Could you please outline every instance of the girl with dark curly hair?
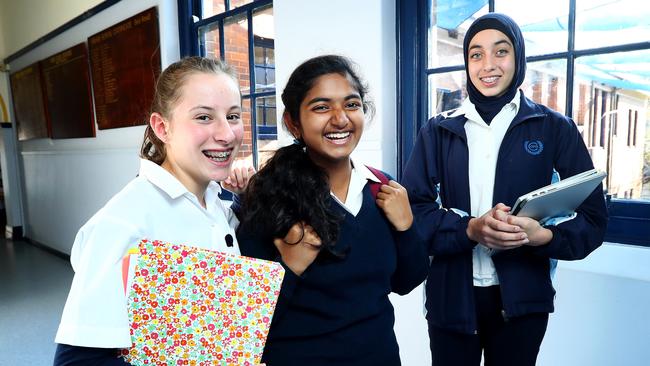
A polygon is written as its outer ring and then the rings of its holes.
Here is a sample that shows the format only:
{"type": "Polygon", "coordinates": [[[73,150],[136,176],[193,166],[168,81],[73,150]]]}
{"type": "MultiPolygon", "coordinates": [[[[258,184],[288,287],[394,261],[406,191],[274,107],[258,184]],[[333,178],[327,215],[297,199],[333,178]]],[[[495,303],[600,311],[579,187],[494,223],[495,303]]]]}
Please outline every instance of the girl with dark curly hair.
{"type": "Polygon", "coordinates": [[[399,350],[393,330],[394,312],[388,297],[389,293],[406,294],[421,283],[426,274],[428,259],[414,227],[407,194],[404,188],[392,179],[381,185],[375,196],[370,186],[379,186],[381,173],[375,173],[350,157],[361,137],[367,117],[372,115],[372,104],[368,101],[367,90],[347,58],[329,55],[311,58],[294,70],[282,94],[284,124],[296,139],[294,144],[281,148],[250,181],[243,202],[238,237],[242,254],[279,261],[287,270],[262,361],[272,365],[400,365],[399,350]]]}

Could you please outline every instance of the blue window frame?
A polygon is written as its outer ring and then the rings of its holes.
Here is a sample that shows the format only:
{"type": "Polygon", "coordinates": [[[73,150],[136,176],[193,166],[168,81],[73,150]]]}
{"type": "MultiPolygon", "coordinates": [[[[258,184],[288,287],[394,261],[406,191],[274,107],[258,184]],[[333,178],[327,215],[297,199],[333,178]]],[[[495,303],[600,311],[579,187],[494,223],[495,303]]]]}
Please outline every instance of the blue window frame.
{"type": "Polygon", "coordinates": [[[646,246],[650,246],[650,142],[646,136],[637,136],[643,124],[650,130],[650,123],[636,116],[648,115],[648,111],[636,107],[632,95],[646,95],[650,90],[650,79],[646,71],[650,65],[650,16],[646,7],[629,6],[629,0],[619,0],[608,4],[582,0],[548,0],[555,4],[522,2],[514,0],[468,0],[457,2],[450,0],[397,0],[398,61],[398,168],[403,169],[413,147],[417,133],[422,124],[436,113],[453,108],[463,97],[464,87],[448,87],[449,81],[464,79],[461,30],[477,17],[494,10],[510,14],[522,27],[526,42],[530,78],[537,77],[528,96],[573,118],[581,131],[596,163],[598,152],[603,156],[599,163],[609,174],[606,185],[610,192],[608,203],[610,218],[605,241],[646,246]],[[635,142],[642,150],[645,137],[645,149],[641,151],[641,184],[615,190],[617,173],[628,169],[627,162],[616,160],[614,153],[624,144],[634,148],[635,142]],[[590,31],[597,31],[602,37],[594,41],[588,37],[590,31]],[[626,36],[606,39],[607,32],[618,32],[626,36]],[[541,14],[547,9],[554,9],[552,14],[541,14]]]}

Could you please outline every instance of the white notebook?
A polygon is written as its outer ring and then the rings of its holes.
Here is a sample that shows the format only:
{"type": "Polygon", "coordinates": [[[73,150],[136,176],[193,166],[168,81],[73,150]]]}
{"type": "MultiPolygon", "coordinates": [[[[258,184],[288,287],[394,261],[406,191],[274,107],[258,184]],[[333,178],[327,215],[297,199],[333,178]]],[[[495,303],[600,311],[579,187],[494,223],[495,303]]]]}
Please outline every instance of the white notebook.
{"type": "Polygon", "coordinates": [[[511,209],[511,213],[518,216],[530,217],[539,221],[543,221],[552,217],[571,215],[579,205],[592,193],[607,174],[596,169],[591,169],[528,193],[519,197],[511,209]]]}

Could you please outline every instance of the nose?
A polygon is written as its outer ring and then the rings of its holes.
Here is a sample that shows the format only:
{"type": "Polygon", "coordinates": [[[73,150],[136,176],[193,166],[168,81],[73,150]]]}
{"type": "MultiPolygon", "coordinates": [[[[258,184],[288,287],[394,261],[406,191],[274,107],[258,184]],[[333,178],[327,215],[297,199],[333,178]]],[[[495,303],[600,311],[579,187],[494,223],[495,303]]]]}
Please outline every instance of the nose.
{"type": "Polygon", "coordinates": [[[220,119],[214,123],[213,136],[214,140],[221,143],[228,144],[232,142],[236,139],[236,135],[233,130],[233,125],[224,118],[220,119]]]}
{"type": "Polygon", "coordinates": [[[483,69],[486,71],[490,71],[495,69],[495,60],[494,56],[488,55],[483,58],[484,62],[483,63],[483,69]]]}
{"type": "Polygon", "coordinates": [[[331,123],[335,126],[341,128],[345,126],[349,123],[349,119],[345,110],[345,109],[341,108],[337,108],[332,112],[334,113],[331,119],[331,123]]]}

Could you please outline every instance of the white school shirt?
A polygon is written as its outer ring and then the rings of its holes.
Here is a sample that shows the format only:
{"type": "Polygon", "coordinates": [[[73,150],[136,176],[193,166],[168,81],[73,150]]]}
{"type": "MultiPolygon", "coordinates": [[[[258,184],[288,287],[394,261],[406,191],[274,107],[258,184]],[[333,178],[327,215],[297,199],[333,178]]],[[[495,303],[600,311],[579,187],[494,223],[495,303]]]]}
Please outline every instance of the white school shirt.
{"type": "Polygon", "coordinates": [[[139,176],[131,181],[88,221],[78,232],[71,253],[71,261],[75,274],[55,340],[58,343],[78,346],[108,348],[123,348],[131,346],[125,291],[123,287],[121,261],[127,250],[137,245],[141,239],[159,240],[236,254],[240,254],[235,232],[238,220],[232,211],[218,198],[221,188],[217,182],[211,182],[205,193],[206,209],[202,207],[195,195],[191,193],[170,173],[156,164],[147,160],[141,160],[139,176]],[[234,245],[228,248],[225,241],[225,235],[231,235],[234,245]]]}
{"type": "MultiPolygon", "coordinates": [[[[519,110],[521,91],[518,91],[512,100],[504,106],[488,126],[477,111],[474,104],[467,97],[460,108],[451,116],[464,114],[467,120],[464,126],[467,138],[469,157],[468,170],[471,211],[471,216],[480,217],[493,207],[493,196],[496,166],[500,147],[505,134],[508,128],[519,110]]],[[[499,284],[498,277],[491,257],[493,250],[479,243],[473,250],[472,256],[473,262],[473,286],[484,287],[499,284]]]]}
{"type": "Polygon", "coordinates": [[[352,158],[352,170],[351,177],[345,202],[343,202],[331,192],[332,197],[345,209],[351,214],[356,217],[361,208],[363,201],[363,190],[368,181],[369,180],[377,183],[381,183],[379,179],[364,165],[352,158]]]}

